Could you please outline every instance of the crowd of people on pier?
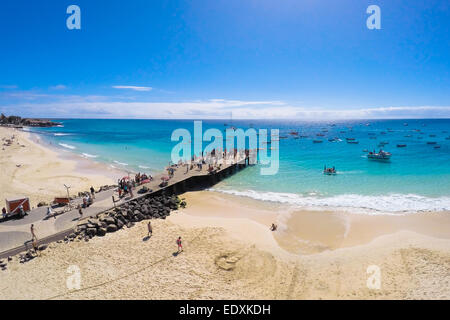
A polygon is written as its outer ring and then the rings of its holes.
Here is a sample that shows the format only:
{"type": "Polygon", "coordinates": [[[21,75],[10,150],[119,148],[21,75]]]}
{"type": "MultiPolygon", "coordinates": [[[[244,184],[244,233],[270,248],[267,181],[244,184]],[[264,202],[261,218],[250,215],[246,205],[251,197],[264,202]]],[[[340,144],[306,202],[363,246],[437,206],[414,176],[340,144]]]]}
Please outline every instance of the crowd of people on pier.
{"type": "Polygon", "coordinates": [[[214,149],[210,152],[201,152],[201,154],[192,156],[190,160],[184,161],[180,159],[176,164],[169,163],[167,170],[169,178],[173,177],[176,168],[186,167],[185,175],[192,170],[197,169],[197,171],[202,171],[205,166],[207,172],[212,174],[219,170],[221,170],[224,165],[233,164],[248,158],[250,163],[256,163],[257,149],[252,150],[246,149],[239,150],[235,148],[231,150],[223,149],[225,150],[214,149]]]}

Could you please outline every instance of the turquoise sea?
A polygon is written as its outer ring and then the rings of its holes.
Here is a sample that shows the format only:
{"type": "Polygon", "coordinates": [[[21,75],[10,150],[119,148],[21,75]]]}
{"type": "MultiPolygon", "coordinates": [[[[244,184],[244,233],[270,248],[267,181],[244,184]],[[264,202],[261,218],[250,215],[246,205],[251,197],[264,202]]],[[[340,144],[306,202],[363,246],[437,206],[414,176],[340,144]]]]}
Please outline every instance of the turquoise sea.
{"type": "MultiPolygon", "coordinates": [[[[250,120],[203,120],[203,132],[209,128],[216,128],[222,131],[229,126],[245,129],[279,129],[281,138],[279,144],[280,165],[277,175],[266,176],[260,175],[260,165],[250,167],[214,186],[214,190],[261,200],[284,203],[304,208],[327,208],[372,213],[399,213],[436,210],[450,210],[450,119],[420,119],[416,120],[368,120],[324,122],[250,120]],[[363,150],[379,150],[379,142],[387,142],[383,149],[393,154],[390,162],[379,162],[368,160],[363,150]],[[322,173],[324,165],[337,167],[336,176],[327,176],[322,173]],[[348,144],[345,138],[354,138],[359,144],[348,144]],[[298,131],[298,136],[291,135],[291,131],[298,131]],[[313,140],[324,140],[314,144],[313,140]],[[407,147],[396,147],[402,143],[407,147]]],[[[179,128],[187,129],[193,133],[194,120],[134,120],[60,119],[62,127],[46,128],[31,128],[32,132],[39,134],[47,143],[115,167],[133,171],[156,173],[162,171],[168,165],[172,148],[179,142],[171,142],[172,131],[179,128]]]]}

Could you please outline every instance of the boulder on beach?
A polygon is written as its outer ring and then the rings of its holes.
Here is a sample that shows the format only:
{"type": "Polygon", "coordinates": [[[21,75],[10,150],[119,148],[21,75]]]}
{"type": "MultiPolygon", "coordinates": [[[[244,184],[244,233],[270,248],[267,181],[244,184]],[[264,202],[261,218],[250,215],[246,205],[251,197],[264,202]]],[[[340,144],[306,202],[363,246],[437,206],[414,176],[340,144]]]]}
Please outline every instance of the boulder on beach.
{"type": "Polygon", "coordinates": [[[88,228],[87,230],[86,228],[86,233],[88,236],[92,236],[96,235],[97,231],[97,229],[95,228],[88,228]]]}
{"type": "Polygon", "coordinates": [[[102,222],[104,222],[108,225],[113,224],[115,223],[115,219],[111,217],[108,216],[104,218],[103,217],[102,222]]]}
{"type": "Polygon", "coordinates": [[[97,231],[96,235],[99,236],[104,236],[107,232],[108,231],[104,228],[99,228],[97,231]]]}
{"type": "Polygon", "coordinates": [[[109,224],[107,227],[107,231],[108,233],[112,232],[116,232],[118,229],[117,225],[113,224],[109,224]]]}
{"type": "Polygon", "coordinates": [[[118,220],[117,223],[117,228],[120,229],[126,224],[120,220],[118,220]]]}

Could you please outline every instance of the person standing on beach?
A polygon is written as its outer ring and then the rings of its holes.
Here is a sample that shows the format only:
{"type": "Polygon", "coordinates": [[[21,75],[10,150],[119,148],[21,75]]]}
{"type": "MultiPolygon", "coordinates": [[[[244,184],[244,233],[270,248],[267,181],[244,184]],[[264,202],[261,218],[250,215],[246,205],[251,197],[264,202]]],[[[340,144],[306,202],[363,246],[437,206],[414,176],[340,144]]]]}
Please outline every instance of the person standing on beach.
{"type": "Polygon", "coordinates": [[[91,194],[93,199],[95,199],[95,188],[94,190],[93,186],[91,186],[90,189],[91,194]]]}
{"type": "Polygon", "coordinates": [[[83,216],[83,213],[81,205],[78,206],[78,211],[79,215],[80,215],[79,219],[80,221],[83,216]]]}
{"type": "Polygon", "coordinates": [[[6,217],[7,212],[5,207],[3,207],[2,210],[2,214],[3,218],[7,218],[6,217]]]}
{"type": "Polygon", "coordinates": [[[30,231],[32,236],[32,240],[37,240],[37,238],[35,234],[34,224],[31,224],[30,231]]]}
{"type": "Polygon", "coordinates": [[[180,235],[176,242],[177,243],[178,249],[177,253],[179,253],[183,251],[181,236],[180,235]]]}
{"type": "Polygon", "coordinates": [[[152,226],[150,220],[148,223],[148,237],[152,236],[152,226]]]}

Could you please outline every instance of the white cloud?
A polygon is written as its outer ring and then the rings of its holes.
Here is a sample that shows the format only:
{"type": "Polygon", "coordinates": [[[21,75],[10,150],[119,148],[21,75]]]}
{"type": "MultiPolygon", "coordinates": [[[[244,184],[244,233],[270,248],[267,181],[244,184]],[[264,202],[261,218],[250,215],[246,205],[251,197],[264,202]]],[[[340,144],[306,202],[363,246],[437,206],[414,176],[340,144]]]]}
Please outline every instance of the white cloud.
{"type": "Polygon", "coordinates": [[[53,90],[63,90],[67,88],[67,86],[60,84],[59,85],[51,86],[50,89],[53,90]]]}
{"type": "Polygon", "coordinates": [[[150,87],[136,86],[131,86],[115,85],[117,86],[112,86],[112,88],[117,89],[126,89],[131,90],[144,92],[145,91],[150,91],[154,88],[150,87]]]}
{"type": "Polygon", "coordinates": [[[16,89],[19,87],[16,85],[0,85],[0,89],[16,89]]]}
{"type": "Polygon", "coordinates": [[[201,119],[228,119],[232,113],[233,119],[294,119],[317,120],[374,119],[439,118],[450,118],[450,106],[414,106],[382,107],[351,109],[328,109],[313,107],[303,107],[293,106],[281,101],[255,101],[216,99],[178,102],[162,102],[108,101],[106,97],[98,96],[66,96],[58,95],[56,100],[37,103],[29,100],[22,103],[0,107],[0,111],[10,114],[19,114],[40,117],[121,118],[141,118],[174,119],[192,118],[201,119]]]}

